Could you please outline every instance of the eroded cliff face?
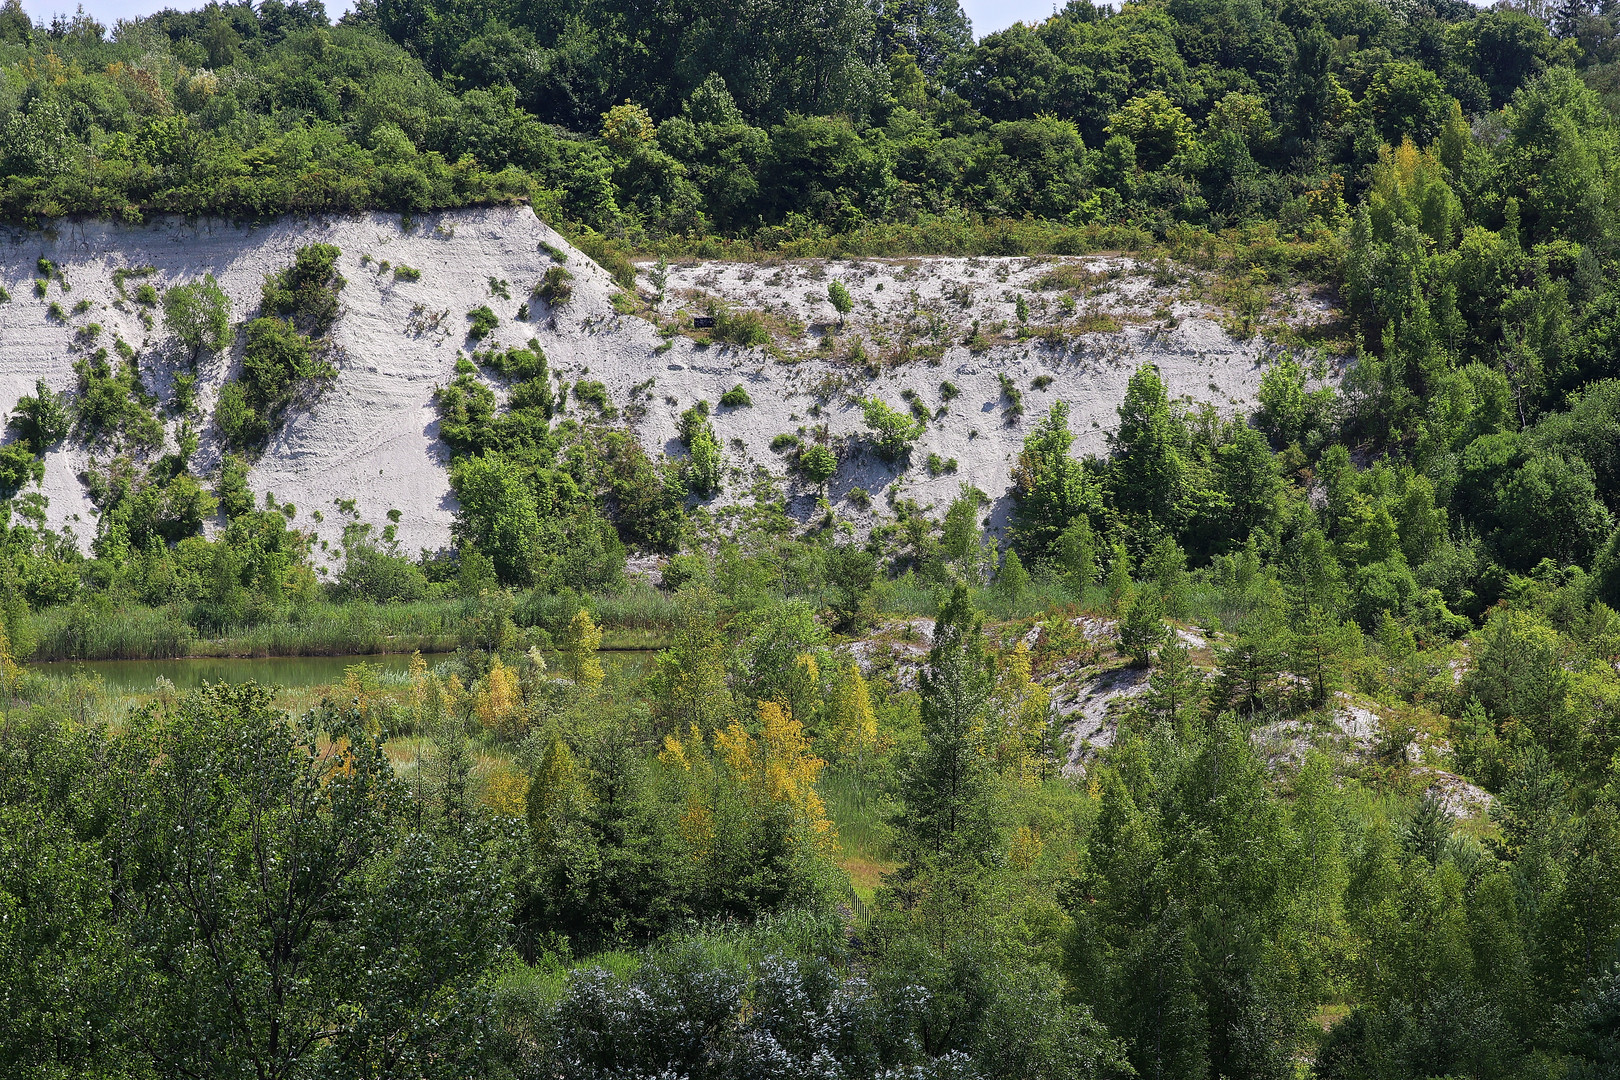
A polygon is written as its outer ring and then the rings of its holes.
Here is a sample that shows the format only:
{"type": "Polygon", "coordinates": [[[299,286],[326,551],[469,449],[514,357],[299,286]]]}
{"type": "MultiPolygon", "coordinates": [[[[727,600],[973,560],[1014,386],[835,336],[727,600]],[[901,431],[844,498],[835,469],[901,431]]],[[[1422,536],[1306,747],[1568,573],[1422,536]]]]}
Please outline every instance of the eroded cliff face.
{"type": "MultiPolygon", "coordinates": [[[[233,344],[198,363],[193,473],[208,475],[222,458],[212,414],[220,385],[240,371],[243,338],[233,330],[257,313],[263,278],[290,265],[298,248],[317,242],[336,245],[345,286],[327,350],[337,376],[290,411],[251,468],[250,486],[298,507],[297,523],[335,548],[345,520],[334,506],[350,500],[360,519],[380,524],[395,510],[399,543],[408,552],[445,545],[455,512],[432,392],[452,379],[459,354],[538,340],[556,378],[602,382],[616,417],[570,395],[569,414],[585,421],[629,425],[652,455],[684,453],[676,436],[680,411],[705,399],[725,455],[726,479],[716,503],[745,498],[762,470],[777,477],[798,516],[810,515],[820,490],[793,478],[771,440],[785,433],[840,445],[842,464],[826,495],[858,531],[886,513],[886,491],[941,508],[967,482],[991,496],[991,526],[1006,522],[1011,469],[1026,433],[1059,398],[1071,404],[1076,453],[1101,452],[1130,375],[1141,363],[1156,363],[1173,395],[1209,402],[1225,414],[1252,405],[1269,349],[1261,340],[1230,337],[1188,273],[1140,265],[1129,257],[807,260],[766,265],[710,263],[638,267],[639,304],[613,301],[621,286],[524,207],[451,212],[404,221],[395,214],[288,220],[262,225],[164,219],[142,226],[67,221],[45,231],[0,233],[0,282],[11,298],[0,305],[0,408],[8,411],[41,380],[58,392],[75,390],[75,362],[126,343],[173,450],[185,419],[169,411],[177,375],[190,370],[190,354],[167,329],[152,294],[212,273],[230,300],[233,344]],[[861,397],[872,395],[930,418],[906,463],[892,464],[861,448],[861,397]],[[705,344],[683,328],[712,309],[758,311],[769,345],[705,344]],[[562,260],[573,279],[570,300],[553,306],[530,294],[533,285],[562,260]],[[499,319],[481,343],[470,339],[468,312],[484,305],[499,319]],[[840,315],[827,297],[833,280],[849,292],[849,311],[840,315]],[[741,383],[753,404],[723,408],[720,398],[741,383]],[[41,258],[56,271],[39,291],[41,258]]],[[[87,544],[97,525],[84,477],[120,450],[76,435],[47,451],[43,483],[50,525],[70,527],[87,544]]],[[[480,374],[501,393],[498,375],[480,374]]]]}

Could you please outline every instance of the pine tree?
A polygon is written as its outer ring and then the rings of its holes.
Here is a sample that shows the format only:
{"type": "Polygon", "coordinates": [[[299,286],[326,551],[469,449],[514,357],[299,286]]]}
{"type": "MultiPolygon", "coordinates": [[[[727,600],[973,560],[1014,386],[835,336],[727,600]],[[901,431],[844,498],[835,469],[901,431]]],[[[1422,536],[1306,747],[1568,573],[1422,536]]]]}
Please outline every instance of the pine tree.
{"type": "Polygon", "coordinates": [[[900,785],[905,809],[895,822],[913,872],[926,863],[976,858],[989,852],[995,842],[987,820],[988,760],[985,751],[985,729],[993,676],[982,634],[982,616],[972,608],[967,587],[959,583],[937,617],[926,670],[921,675],[921,707],[924,743],[900,785]]]}
{"type": "Polygon", "coordinates": [[[1145,589],[1151,589],[1157,598],[1163,613],[1172,618],[1183,618],[1186,612],[1187,587],[1186,554],[1172,538],[1165,537],[1157,544],[1144,561],[1142,568],[1145,589]]]}
{"type": "Polygon", "coordinates": [[[541,760],[532,777],[526,797],[526,811],[532,840],[542,848],[549,844],[564,826],[576,818],[584,809],[589,796],[573,754],[560,736],[554,733],[541,760]]]}
{"type": "Polygon", "coordinates": [[[1098,560],[1096,543],[1088,516],[1082,515],[1075,518],[1058,537],[1056,559],[1058,567],[1065,576],[1072,591],[1079,595],[1096,583],[1098,576],[1098,560]]]}
{"type": "Polygon", "coordinates": [[[1308,944],[1302,951],[1314,979],[1322,989],[1327,991],[1331,968],[1339,952],[1342,935],[1342,899],[1346,876],[1343,858],[1342,829],[1334,806],[1335,786],[1331,759],[1314,751],[1306,759],[1295,782],[1291,814],[1295,847],[1291,861],[1295,924],[1300,927],[1308,944]]]}
{"type": "Polygon", "coordinates": [[[1143,711],[1152,721],[1166,725],[1179,739],[1185,741],[1193,730],[1200,715],[1206,689],[1204,675],[1191,663],[1190,650],[1172,632],[1157,652],[1157,667],[1148,682],[1148,689],[1143,699],[1143,711]]]}
{"type": "Polygon", "coordinates": [[[998,593],[1014,603],[1023,598],[1030,586],[1030,578],[1016,550],[1009,548],[1003,560],[1000,571],[997,576],[996,587],[998,593]]]}
{"type": "Polygon", "coordinates": [[[1061,401],[1054,403],[1048,415],[1028,437],[1012,473],[1016,543],[1026,557],[1042,560],[1050,557],[1060,534],[1077,518],[1084,518],[1101,507],[1098,493],[1083,464],[1069,453],[1075,436],[1069,430],[1069,405],[1061,401]]]}
{"type": "Polygon", "coordinates": [[[1258,710],[1269,706],[1274,696],[1276,680],[1286,660],[1285,637],[1276,617],[1264,608],[1252,613],[1243,623],[1240,629],[1218,653],[1219,671],[1214,688],[1214,704],[1217,709],[1232,708],[1250,717],[1258,710]]]}
{"type": "Polygon", "coordinates": [[[677,623],[670,648],[659,654],[653,683],[655,707],[673,730],[683,733],[693,728],[707,732],[721,726],[730,713],[732,705],[726,679],[727,644],[717,625],[716,598],[712,590],[702,585],[685,587],[676,594],[677,623]]]}
{"type": "Polygon", "coordinates": [[[1003,655],[994,698],[999,721],[993,747],[995,758],[1002,769],[1021,779],[1032,779],[1038,771],[1042,744],[1047,736],[1049,718],[1050,694],[1033,679],[1030,652],[1024,641],[1020,640],[1003,655]]]}
{"type": "Polygon", "coordinates": [[[1116,506],[1142,537],[1150,537],[1154,531],[1175,527],[1182,517],[1187,490],[1187,469],[1180,447],[1185,427],[1168,402],[1165,385],[1156,367],[1148,363],[1134,372],[1118,412],[1120,420],[1117,432],[1109,438],[1113,453],[1111,486],[1116,506]]]}
{"type": "Polygon", "coordinates": [[[1431,867],[1438,865],[1452,826],[1452,818],[1433,790],[1426,792],[1403,827],[1401,838],[1406,851],[1412,856],[1426,860],[1431,867]]]}
{"type": "Polygon", "coordinates": [[[1107,587],[1111,608],[1117,613],[1129,599],[1134,589],[1131,573],[1130,558],[1124,543],[1116,543],[1113,548],[1107,587]]]}
{"type": "Polygon", "coordinates": [[[1312,708],[1324,708],[1342,681],[1345,664],[1359,654],[1361,642],[1360,630],[1352,623],[1340,623],[1320,607],[1313,605],[1307,609],[1288,639],[1286,661],[1291,672],[1306,679],[1310,688],[1309,701],[1312,708]]]}
{"type": "Polygon", "coordinates": [[[1120,618],[1118,630],[1121,650],[1130,658],[1133,667],[1147,667],[1151,662],[1154,653],[1164,641],[1168,632],[1163,619],[1163,610],[1158,596],[1144,588],[1131,599],[1120,618]]]}

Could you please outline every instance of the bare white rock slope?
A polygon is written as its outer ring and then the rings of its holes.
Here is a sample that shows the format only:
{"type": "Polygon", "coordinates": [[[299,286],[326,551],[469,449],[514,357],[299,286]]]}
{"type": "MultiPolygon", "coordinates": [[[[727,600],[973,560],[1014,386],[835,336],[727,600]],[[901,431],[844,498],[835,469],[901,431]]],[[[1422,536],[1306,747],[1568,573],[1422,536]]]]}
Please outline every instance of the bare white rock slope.
{"type": "MultiPolygon", "coordinates": [[[[539,341],[557,373],[602,382],[650,452],[680,455],[676,424],[682,409],[743,384],[753,405],[716,409],[712,420],[729,465],[721,503],[741,497],[763,468],[781,479],[799,516],[809,516],[819,491],[792,479],[770,441],[783,432],[813,439],[818,424],[843,450],[844,463],[828,492],[842,516],[861,529],[881,514],[886,491],[940,507],[967,482],[990,495],[992,527],[1006,522],[1011,467],[1026,433],[1058,398],[1071,404],[1076,453],[1102,452],[1129,377],[1140,364],[1156,363],[1173,395],[1212,403],[1225,415],[1252,403],[1270,350],[1260,339],[1234,340],[1177,276],[1122,257],[810,260],[773,265],[706,263],[637,269],[654,317],[668,325],[718,306],[762,311],[775,332],[772,346],[703,345],[688,335],[665,336],[649,318],[616,312],[613,280],[524,207],[429,214],[410,223],[386,214],[282,220],[261,226],[167,218],[141,226],[65,221],[45,231],[0,231],[0,282],[11,298],[0,306],[0,410],[8,410],[41,379],[58,391],[74,388],[73,362],[86,353],[79,329],[96,322],[103,347],[119,336],[137,349],[145,386],[166,400],[184,357],[156,314],[119,293],[115,270],[151,266],[158,290],[212,273],[231,299],[234,322],[254,317],[263,276],[290,265],[299,246],[322,241],[341,248],[342,313],[332,331],[338,378],[276,433],[251,473],[251,486],[299,507],[299,523],[334,544],[342,530],[333,502],[351,498],[364,521],[400,511],[399,538],[406,551],[446,544],[455,509],[436,426],[433,389],[451,379],[458,354],[470,351],[468,310],[487,304],[501,321],[482,347],[539,341]],[[933,416],[904,469],[860,450],[861,397],[872,393],[905,410],[908,390],[933,416]],[[574,277],[573,299],[553,309],[528,295],[560,251],[574,277]],[[855,308],[841,319],[827,299],[833,279],[847,287],[855,308]],[[40,298],[34,285],[41,256],[62,271],[40,298]],[[878,497],[868,511],[848,499],[854,487],[878,497]],[[1053,327],[1057,332],[1020,340],[1019,327],[1053,327]],[[396,279],[400,265],[421,271],[417,280],[396,279]],[[929,475],[928,456],[955,469],[929,475]],[[1022,413],[1014,411],[1006,386],[1022,395],[1022,413]],[[306,511],[326,511],[318,525],[306,511]]],[[[44,489],[53,526],[71,525],[83,542],[94,534],[94,512],[80,477],[95,455],[71,441],[47,454],[44,489]]],[[[218,387],[241,363],[240,335],[230,354],[201,362],[198,401],[209,416],[218,387]]],[[[219,451],[205,424],[195,471],[214,468],[219,451]]]]}

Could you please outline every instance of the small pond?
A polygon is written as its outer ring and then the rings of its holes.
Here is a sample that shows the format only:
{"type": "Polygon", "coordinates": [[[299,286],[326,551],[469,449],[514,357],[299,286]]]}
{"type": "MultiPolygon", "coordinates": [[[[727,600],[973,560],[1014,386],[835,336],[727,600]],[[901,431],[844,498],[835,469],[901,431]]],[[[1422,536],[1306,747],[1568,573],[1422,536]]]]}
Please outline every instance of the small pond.
{"type": "Polygon", "coordinates": [[[238,683],[253,680],[269,685],[295,688],[326,685],[342,681],[345,668],[364,662],[388,672],[407,672],[411,659],[410,653],[366,656],[240,658],[200,657],[160,660],[65,661],[33,664],[31,669],[47,675],[66,678],[80,672],[100,676],[109,692],[139,693],[152,690],[160,676],[182,690],[198,688],[206,682],[238,683]]]}
{"type": "MultiPolygon", "coordinates": [[[[410,668],[411,653],[349,656],[241,658],[198,657],[162,660],[63,661],[31,664],[31,670],[64,679],[81,672],[100,676],[108,692],[141,694],[152,690],[161,676],[181,690],[195,689],[207,682],[242,682],[254,680],[267,685],[292,688],[328,685],[343,681],[345,668],[364,663],[387,673],[404,673],[410,668]]],[[[642,649],[599,652],[599,659],[609,671],[627,671],[633,675],[645,671],[655,653],[642,649]]],[[[430,665],[445,657],[438,655],[427,656],[430,665]]],[[[547,656],[548,663],[555,667],[554,657],[547,656]]]]}

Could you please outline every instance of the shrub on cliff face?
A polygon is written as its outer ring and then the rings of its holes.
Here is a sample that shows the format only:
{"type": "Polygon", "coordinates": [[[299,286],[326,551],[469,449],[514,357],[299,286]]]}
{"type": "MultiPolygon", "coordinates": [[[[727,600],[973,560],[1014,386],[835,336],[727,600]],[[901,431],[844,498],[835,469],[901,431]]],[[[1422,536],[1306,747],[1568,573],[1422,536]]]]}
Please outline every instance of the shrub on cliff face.
{"type": "Polygon", "coordinates": [[[323,357],[325,338],[339,314],[338,294],[347,283],[334,267],[341,252],[335,245],[317,243],[298,248],[291,266],[265,276],[261,289],[261,314],[246,325],[241,375],[222,386],[215,411],[215,423],[228,445],[239,451],[259,448],[281,422],[287,410],[310,383],[335,377],[335,369],[323,357]]]}
{"type": "Polygon", "coordinates": [[[805,448],[798,457],[797,470],[807,480],[818,485],[827,482],[837,473],[838,461],[835,453],[828,447],[821,445],[812,445],[805,448]]]}
{"type": "Polygon", "coordinates": [[[346,280],[334,269],[341,250],[334,245],[318,243],[302,247],[296,252],[293,265],[279,272],[266,276],[261,289],[261,314],[282,316],[292,319],[302,331],[317,337],[326,334],[339,315],[338,293],[346,286],[346,280]]]}
{"type": "Polygon", "coordinates": [[[573,275],[563,266],[551,266],[533,289],[533,295],[553,306],[560,306],[567,303],[573,296],[573,275]]]}
{"type": "Polygon", "coordinates": [[[199,281],[168,288],[162,295],[164,325],[190,352],[193,365],[201,353],[223,351],[229,342],[229,300],[210,273],[199,281]]]}
{"type": "Polygon", "coordinates": [[[481,340],[495,329],[499,322],[498,318],[487,305],[481,305],[468,311],[467,316],[471,321],[471,326],[467,335],[476,341],[481,340]]]}
{"type": "Polygon", "coordinates": [[[874,445],[882,457],[891,462],[899,462],[908,454],[911,446],[924,432],[924,424],[907,413],[893,409],[879,399],[874,397],[865,399],[862,405],[864,421],[871,432],[874,445]]]}

